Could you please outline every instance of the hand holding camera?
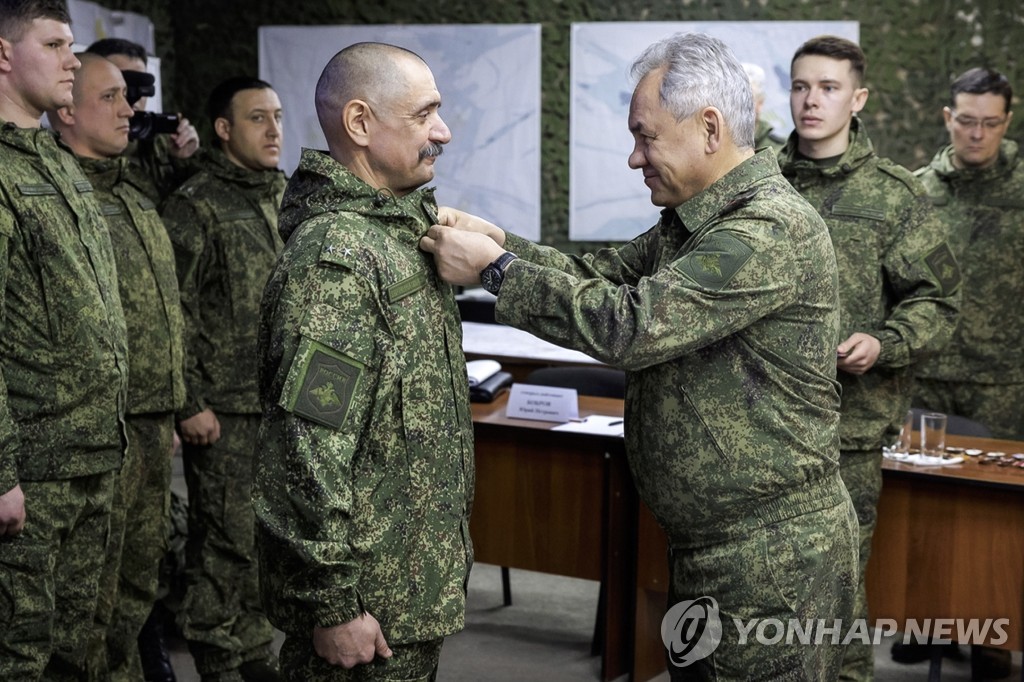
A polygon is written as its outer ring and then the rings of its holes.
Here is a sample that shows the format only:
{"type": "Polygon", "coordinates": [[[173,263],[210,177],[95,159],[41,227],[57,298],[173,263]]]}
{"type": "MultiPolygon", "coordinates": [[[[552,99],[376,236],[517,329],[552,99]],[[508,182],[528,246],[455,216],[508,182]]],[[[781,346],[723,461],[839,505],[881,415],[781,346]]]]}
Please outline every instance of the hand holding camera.
{"type": "MultiPolygon", "coordinates": [[[[159,134],[169,134],[178,132],[180,117],[176,114],[159,113],[144,111],[136,111],[130,121],[129,140],[148,140],[159,134]]],[[[129,104],[133,105],[142,98],[155,95],[155,77],[151,74],[142,71],[124,70],[122,74],[125,80],[127,88],[127,99],[129,104]]]]}

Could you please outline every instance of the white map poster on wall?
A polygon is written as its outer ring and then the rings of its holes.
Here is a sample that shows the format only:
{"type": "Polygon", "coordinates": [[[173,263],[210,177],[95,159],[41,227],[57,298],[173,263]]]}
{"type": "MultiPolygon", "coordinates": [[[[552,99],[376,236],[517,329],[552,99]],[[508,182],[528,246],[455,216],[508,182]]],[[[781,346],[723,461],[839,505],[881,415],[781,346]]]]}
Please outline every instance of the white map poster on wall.
{"type": "Polygon", "coordinates": [[[68,8],[71,19],[72,30],[76,44],[85,48],[96,40],[104,38],[123,38],[142,45],[150,55],[155,54],[154,26],[147,16],[131,12],[110,10],[96,3],[85,0],[69,0],[68,8]]]}
{"type": "Polygon", "coordinates": [[[659,209],[650,203],[650,194],[639,171],[629,169],[626,162],[633,143],[627,127],[628,106],[633,92],[628,70],[634,59],[651,43],[678,32],[703,32],[725,41],[739,60],[760,65],[766,73],[766,99],[762,115],[775,127],[775,133],[786,137],[792,129],[788,97],[790,60],[797,47],[811,37],[827,33],[859,41],[859,22],[673,22],[583,23],[572,25],[570,131],[570,239],[580,241],[609,241],[628,240],[655,224],[659,209]]]}
{"type": "Polygon", "coordinates": [[[259,76],[273,85],[281,99],[284,112],[284,150],[281,167],[289,174],[297,167],[302,147],[326,149],[314,108],[314,87],[325,64],[343,47],[359,41],[388,42],[418,53],[430,67],[442,97],[441,115],[452,132],[452,140],[436,163],[434,182],[439,203],[465,209],[533,240],[540,236],[540,25],[525,25],[374,25],[322,27],[266,26],[259,29],[259,76]]]}

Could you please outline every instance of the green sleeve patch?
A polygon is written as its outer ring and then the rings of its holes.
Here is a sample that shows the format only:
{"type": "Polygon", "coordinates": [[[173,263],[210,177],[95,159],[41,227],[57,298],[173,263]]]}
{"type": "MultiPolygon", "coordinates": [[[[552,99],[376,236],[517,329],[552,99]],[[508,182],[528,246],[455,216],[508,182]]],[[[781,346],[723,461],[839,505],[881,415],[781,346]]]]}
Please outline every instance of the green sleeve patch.
{"type": "Polygon", "coordinates": [[[699,245],[698,250],[692,252],[675,262],[674,268],[708,290],[720,290],[726,286],[755,252],[750,246],[729,232],[721,232],[712,234],[699,245]]]}
{"type": "Polygon", "coordinates": [[[293,387],[285,407],[293,413],[309,420],[336,430],[342,428],[364,367],[362,363],[323,344],[303,337],[297,350],[293,365],[294,379],[289,381],[293,387]]]}
{"type": "Polygon", "coordinates": [[[952,293],[961,284],[961,274],[959,266],[952,252],[947,243],[943,242],[925,256],[924,262],[938,282],[944,293],[952,293]]]}

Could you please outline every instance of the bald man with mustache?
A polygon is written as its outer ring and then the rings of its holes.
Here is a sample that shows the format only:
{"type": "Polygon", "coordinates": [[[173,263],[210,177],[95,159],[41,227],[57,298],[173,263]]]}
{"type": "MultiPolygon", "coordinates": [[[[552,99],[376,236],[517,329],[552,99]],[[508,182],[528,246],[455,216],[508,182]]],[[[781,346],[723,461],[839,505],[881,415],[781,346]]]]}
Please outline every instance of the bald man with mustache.
{"type": "Polygon", "coordinates": [[[287,634],[279,657],[287,680],[434,680],[444,637],[463,629],[466,586],[473,555],[467,527],[474,481],[473,436],[460,322],[452,287],[439,278],[432,258],[417,248],[420,237],[438,220],[433,190],[420,188],[434,177],[434,162],[452,135],[439,114],[441,99],[429,67],[413,52],[381,43],[359,43],[342,50],[326,66],[316,88],[316,109],[330,151],[303,150],[300,167],[287,185],[279,226],[286,246],[265,292],[261,317],[259,362],[263,418],[255,456],[254,506],[257,518],[262,600],[271,622],[287,634]]]}

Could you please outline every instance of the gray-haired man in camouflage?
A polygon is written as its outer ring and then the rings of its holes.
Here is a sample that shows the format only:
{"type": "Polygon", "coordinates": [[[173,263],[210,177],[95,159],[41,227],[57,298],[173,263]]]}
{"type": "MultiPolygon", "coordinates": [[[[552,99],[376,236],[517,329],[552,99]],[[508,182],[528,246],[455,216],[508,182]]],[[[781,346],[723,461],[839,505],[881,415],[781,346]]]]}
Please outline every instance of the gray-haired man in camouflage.
{"type": "Polygon", "coordinates": [[[255,458],[254,506],[257,517],[262,598],[271,621],[287,634],[280,654],[283,673],[294,682],[325,680],[433,680],[444,636],[460,631],[464,623],[465,589],[472,558],[468,521],[474,478],[473,439],[460,321],[451,286],[440,281],[431,258],[417,249],[419,238],[437,219],[432,189],[417,189],[433,177],[433,163],[451,136],[438,111],[441,99],[428,66],[416,54],[388,45],[362,42],[342,50],[326,66],[316,88],[316,107],[330,153],[306,149],[283,199],[280,228],[287,244],[264,295],[260,332],[261,390],[264,412],[255,458]]]}
{"type": "Polygon", "coordinates": [[[776,618],[783,622],[849,618],[856,581],[855,515],[838,470],[838,395],[834,356],[839,326],[837,275],[833,250],[821,218],[781,176],[772,150],[754,151],[754,103],[746,74],[724,44],[703,34],[673,36],[649,47],[632,66],[638,80],[627,121],[636,142],[628,164],[642,171],[654,204],[664,207],[658,225],[625,245],[573,258],[514,236],[469,215],[445,209],[443,220],[454,227],[434,226],[423,241],[447,280],[467,285],[482,281],[497,294],[496,319],[628,370],[625,443],[638,490],[670,537],[671,603],[707,597],[716,599],[724,625],[718,649],[687,667],[669,664],[674,679],[766,679],[827,680],[837,675],[844,647],[827,641],[819,646],[741,641],[734,619],[776,618]]]}
{"type": "Polygon", "coordinates": [[[0,1],[0,347],[0,680],[81,679],[108,534],[115,471],[120,467],[125,446],[124,415],[128,375],[127,334],[119,296],[115,262],[109,234],[91,186],[70,151],[39,125],[43,111],[70,104],[78,60],[72,53],[68,11],[62,1],[0,1]]]}
{"type": "MultiPolygon", "coordinates": [[[[910,404],[911,363],[946,344],[956,323],[960,274],[947,240],[947,229],[934,212],[923,188],[908,170],[876,155],[857,113],[864,106],[869,92],[863,85],[865,58],[858,45],[842,38],[822,36],[802,44],[792,60],[791,108],[795,129],[780,156],[781,171],[801,195],[816,207],[826,222],[835,249],[840,281],[841,331],[835,357],[842,390],[840,428],[842,476],[857,510],[860,529],[860,578],[855,616],[862,619],[868,616],[863,574],[869,558],[881,486],[881,448],[894,441],[910,404]]],[[[873,675],[872,646],[858,639],[849,645],[841,679],[870,680],[873,675]]]]}

